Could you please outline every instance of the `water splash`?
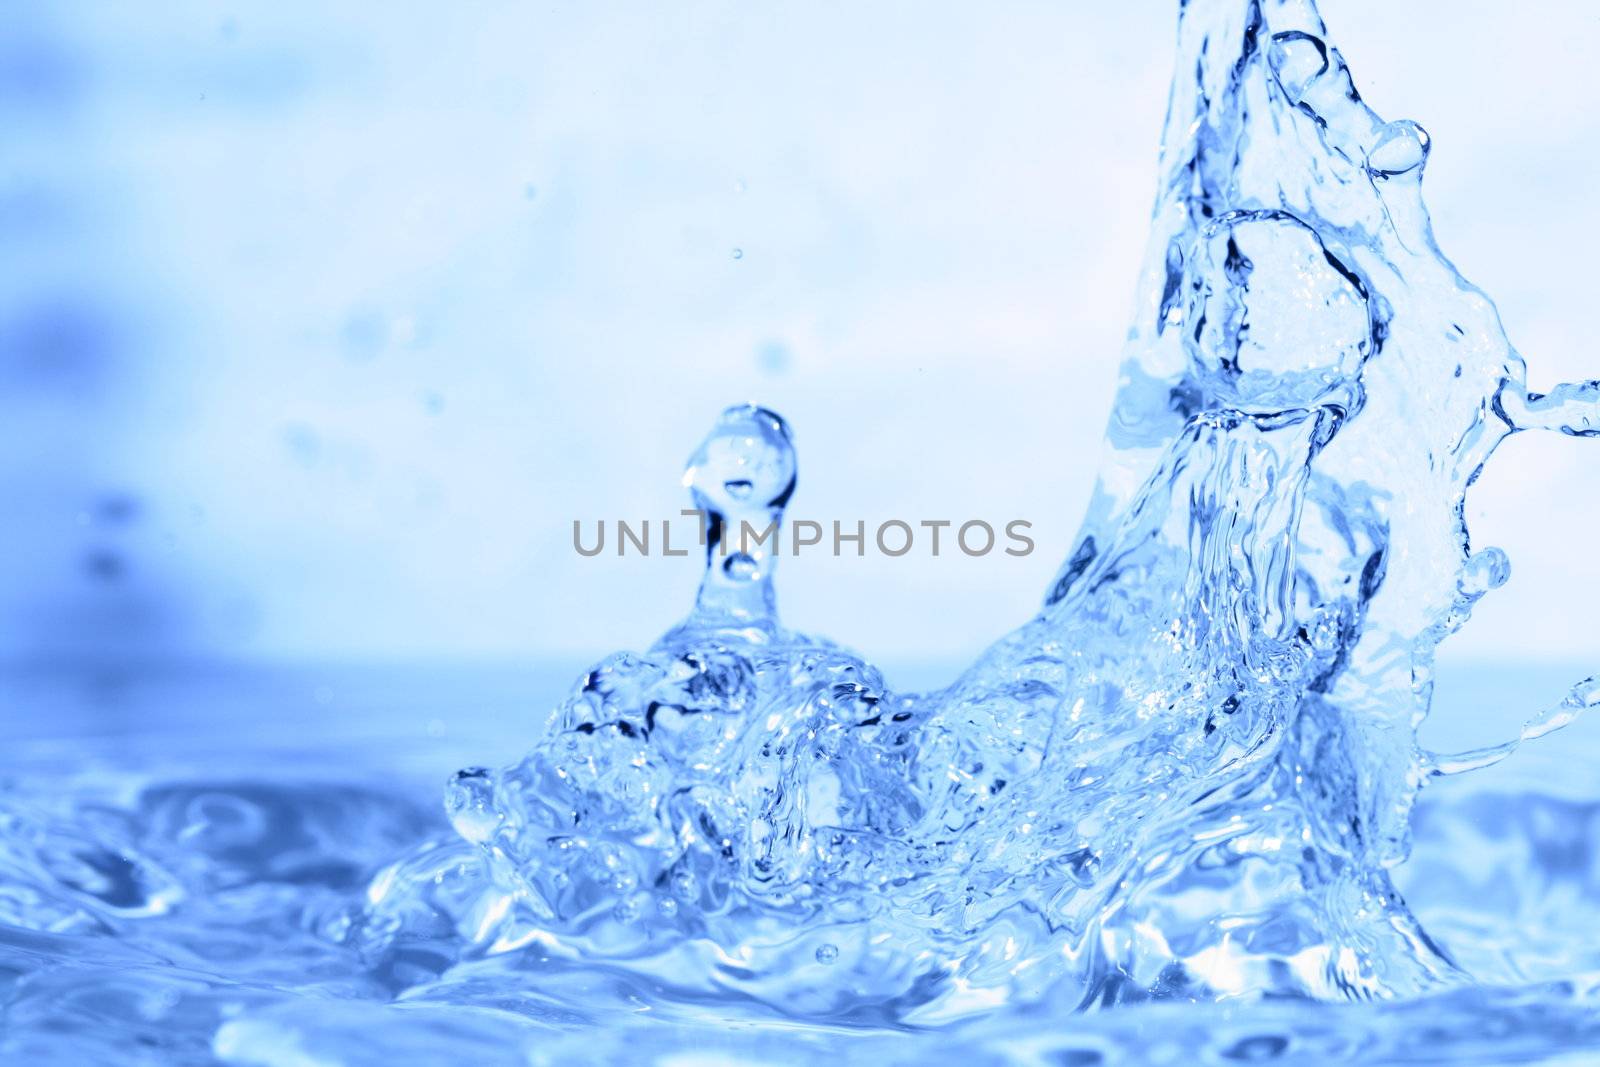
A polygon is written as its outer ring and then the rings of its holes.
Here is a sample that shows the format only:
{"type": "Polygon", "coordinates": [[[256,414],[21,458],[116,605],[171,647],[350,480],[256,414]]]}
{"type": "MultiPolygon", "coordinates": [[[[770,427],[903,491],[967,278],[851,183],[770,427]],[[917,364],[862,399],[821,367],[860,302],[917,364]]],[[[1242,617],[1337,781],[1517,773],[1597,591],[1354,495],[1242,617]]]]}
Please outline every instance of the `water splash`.
{"type": "MultiPolygon", "coordinates": [[[[1414,121],[1386,122],[1365,105],[1311,3],[1191,0],[1183,7],[1150,245],[1097,487],[1083,527],[1036,617],[1000,640],[943,691],[902,695],[857,654],[779,622],[772,531],[797,485],[791,430],[763,407],[729,408],[690,460],[683,480],[701,517],[707,567],[692,612],[644,654],[614,654],[584,675],[524,756],[503,769],[464,769],[448,784],[445,806],[453,830],[385,866],[354,905],[333,897],[297,914],[366,998],[397,997],[412,1035],[456,1034],[449,1049],[537,1047],[529,1056],[628,1058],[630,1029],[608,1047],[595,1028],[643,1008],[668,1020],[786,1019],[786,1029],[747,1029],[743,1053],[769,1055],[773,1033],[820,1054],[838,1046],[795,1025],[851,1025],[863,1041],[941,1026],[943,1045],[907,1044],[913,1059],[983,1050],[1102,1063],[1118,1048],[1154,1055],[1159,1038],[1128,1039],[1117,1011],[1063,1031],[1061,1014],[1138,1001],[1169,1022],[1175,1049],[1200,1035],[1227,1060],[1372,1051],[1413,1058],[1419,1013],[1453,1017],[1471,1042],[1482,1019],[1538,1019],[1543,1050],[1594,1046],[1590,978],[1547,973],[1497,952],[1451,952],[1422,926],[1390,879],[1410,849],[1413,802],[1426,779],[1483,766],[1576,717],[1600,696],[1591,680],[1504,745],[1451,756],[1421,751],[1415,732],[1430,707],[1434,651],[1510,573],[1504,552],[1472,546],[1463,517],[1464,496],[1501,440],[1524,429],[1600,435],[1600,382],[1532,393],[1492,306],[1438,251],[1420,193],[1431,141],[1414,121]],[[1474,982],[1560,981],[1575,1013],[1522,1013],[1521,997],[1474,982]],[[1321,1031],[1286,1002],[1396,1004],[1321,1031]],[[1198,1005],[1257,1001],[1255,1033],[1198,1005]],[[495,1011],[477,1026],[449,1009],[495,1011]]],[[[32,817],[7,816],[7,869],[27,872],[21,889],[0,898],[8,922],[40,932],[106,935],[215,892],[278,799],[249,804],[226,792],[182,796],[185,829],[138,850],[32,817]]],[[[241,1062],[377,1061],[397,1050],[361,1049],[383,1022],[359,995],[337,1006],[236,992],[245,1014],[195,1010],[218,1056],[241,1062]]],[[[655,1032],[662,1054],[700,1045],[655,1032]]]]}
{"type": "MultiPolygon", "coordinates": [[[[1508,572],[1499,550],[1470,551],[1463,496],[1500,440],[1525,427],[1592,433],[1595,382],[1532,396],[1490,304],[1437,250],[1419,192],[1430,140],[1415,122],[1384,122],[1364,104],[1310,4],[1193,2],[1181,18],[1178,79],[1171,103],[1151,247],[1097,491],[1081,536],[1038,617],[998,643],[946,691],[895,695],[866,661],[778,626],[768,558],[720,551],[726,532],[749,518],[776,522],[794,486],[794,461],[783,420],[761,408],[731,408],[692,460],[685,480],[708,515],[708,566],[695,612],[645,656],[616,655],[593,670],[557,714],[548,738],[511,769],[458,776],[446,802],[459,833],[480,849],[495,920],[465,931],[469,955],[528,945],[673,984],[679,997],[743,995],[786,1013],[932,1023],[1044,996],[1079,1007],[1133,999],[1296,995],[1330,999],[1414,995],[1464,980],[1394,892],[1386,870],[1407,855],[1408,813],[1422,775],[1503,756],[1509,745],[1452,760],[1420,754],[1414,733],[1428,707],[1434,648],[1508,572]],[[816,970],[823,952],[849,975],[816,970]]],[[[1558,726],[1588,702],[1574,697],[1524,736],[1558,726]]]]}

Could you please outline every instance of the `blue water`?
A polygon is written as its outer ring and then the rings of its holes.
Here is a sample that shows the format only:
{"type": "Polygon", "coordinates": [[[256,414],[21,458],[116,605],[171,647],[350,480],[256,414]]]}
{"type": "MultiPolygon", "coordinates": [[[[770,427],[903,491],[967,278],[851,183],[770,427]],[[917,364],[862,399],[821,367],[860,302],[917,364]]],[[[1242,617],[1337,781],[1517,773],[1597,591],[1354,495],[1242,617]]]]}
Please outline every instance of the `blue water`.
{"type": "MultiPolygon", "coordinates": [[[[1365,105],[1311,4],[1192,0],[1184,7],[1149,250],[1094,501],[1040,612],[937,689],[901,693],[858,654],[781,623],[774,544],[749,537],[779,522],[798,485],[797,432],[765,407],[730,407],[690,457],[684,482],[706,518],[705,573],[693,608],[647,652],[614,654],[581,676],[548,717],[531,714],[463,760],[438,803],[413,777],[420,753],[436,761],[485,682],[456,678],[420,737],[398,729],[413,690],[404,683],[331,725],[338,688],[280,703],[256,680],[245,697],[223,676],[156,689],[179,708],[252,699],[258,737],[141,736],[102,750],[73,741],[69,724],[95,701],[39,686],[12,695],[66,732],[35,734],[0,796],[0,972],[7,983],[0,1052],[21,1062],[352,1064],[403,1062],[803,1062],[827,1057],[892,1062],[1500,1062],[1600,1055],[1599,810],[1559,773],[1485,780],[1600,699],[1595,681],[1527,701],[1526,726],[1489,747],[1436,753],[1417,736],[1434,700],[1435,650],[1510,573],[1504,553],[1472,544],[1461,505],[1500,441],[1525,429],[1600,434],[1600,382],[1532,394],[1490,302],[1437,249],[1420,194],[1430,141],[1415,122],[1384,122],[1365,105]],[[268,745],[274,718],[300,745],[268,745]]],[[[1586,765],[1576,741],[1558,766],[1586,765]]]]}

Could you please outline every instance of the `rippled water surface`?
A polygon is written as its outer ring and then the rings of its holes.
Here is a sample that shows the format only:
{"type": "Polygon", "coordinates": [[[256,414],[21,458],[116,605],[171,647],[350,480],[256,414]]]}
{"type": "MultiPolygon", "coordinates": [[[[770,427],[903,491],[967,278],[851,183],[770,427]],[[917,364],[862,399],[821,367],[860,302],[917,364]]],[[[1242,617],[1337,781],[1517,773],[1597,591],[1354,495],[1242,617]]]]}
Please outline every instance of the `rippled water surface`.
{"type": "Polygon", "coordinates": [[[790,1062],[842,1057],[880,1062],[1511,1062],[1600,1056],[1596,981],[1600,839],[1585,711],[1600,698],[1597,683],[1488,670],[1435,680],[1435,650],[1509,574],[1504,553],[1472,543],[1461,502],[1500,441],[1522,430],[1597,435],[1597,383],[1532,393],[1492,306],[1438,251],[1421,198],[1428,134],[1369,110],[1311,5],[1193,0],[1184,8],[1148,256],[1094,500],[1038,615],[920,693],[903,690],[857,653],[782,624],[771,530],[800,484],[796,431],[768,408],[730,407],[690,457],[684,483],[707,518],[705,572],[694,606],[648,650],[611,655],[559,689],[531,672],[321,671],[18,677],[7,698],[21,720],[0,805],[0,950],[5,978],[3,1053],[25,1062],[790,1062]],[[1417,734],[1428,713],[1511,721],[1487,748],[1434,752],[1417,734]]]}

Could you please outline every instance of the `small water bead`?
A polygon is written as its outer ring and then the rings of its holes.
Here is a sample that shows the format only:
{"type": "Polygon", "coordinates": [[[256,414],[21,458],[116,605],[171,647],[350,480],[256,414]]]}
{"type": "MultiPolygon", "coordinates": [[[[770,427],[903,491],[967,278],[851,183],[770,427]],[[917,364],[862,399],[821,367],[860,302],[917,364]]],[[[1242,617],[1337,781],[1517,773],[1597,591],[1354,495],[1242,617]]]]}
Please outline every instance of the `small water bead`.
{"type": "Polygon", "coordinates": [[[734,260],[741,260],[745,254],[741,248],[735,247],[732,251],[731,256],[734,260]]]}
{"type": "Polygon", "coordinates": [[[1413,173],[1419,174],[1425,166],[1431,147],[1430,137],[1421,125],[1409,120],[1397,120],[1383,126],[1368,153],[1367,170],[1374,178],[1385,179],[1413,173]]]}
{"type": "Polygon", "coordinates": [[[1501,548],[1491,546],[1477,552],[1467,559],[1458,578],[1458,588],[1462,595],[1470,599],[1475,599],[1494,589],[1501,587],[1509,580],[1511,563],[1507,555],[1501,548]]]}
{"type": "Polygon", "coordinates": [[[751,514],[754,508],[782,507],[795,487],[796,461],[788,424],[775,412],[753,405],[738,405],[724,411],[708,436],[688,461],[682,483],[693,492],[697,504],[724,518],[751,514]]]}
{"type": "Polygon", "coordinates": [[[776,605],[770,580],[778,538],[773,533],[782,520],[783,510],[796,487],[797,465],[790,430],[783,419],[772,411],[751,404],[728,408],[687,463],[682,482],[691,490],[695,507],[705,515],[707,566],[696,605],[695,620],[711,625],[722,621],[775,623],[776,605]]]}
{"type": "Polygon", "coordinates": [[[818,963],[825,965],[833,964],[839,958],[840,952],[837,946],[831,943],[824,943],[815,950],[815,958],[818,963]]]}

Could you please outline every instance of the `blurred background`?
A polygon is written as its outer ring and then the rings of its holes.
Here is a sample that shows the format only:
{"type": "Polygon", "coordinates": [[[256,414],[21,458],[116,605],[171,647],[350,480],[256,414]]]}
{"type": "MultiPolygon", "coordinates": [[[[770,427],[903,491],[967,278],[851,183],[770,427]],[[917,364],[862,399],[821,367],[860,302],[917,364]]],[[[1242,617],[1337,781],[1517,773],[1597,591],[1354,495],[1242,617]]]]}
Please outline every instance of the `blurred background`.
{"type": "MultiPolygon", "coordinates": [[[[681,463],[724,405],[750,399],[781,410],[795,428],[802,472],[792,518],[1031,520],[1039,549],[1029,557],[784,558],[778,576],[785,621],[853,644],[904,684],[930,684],[1033,611],[1070,542],[1089,489],[1142,249],[1172,52],[1172,4],[474,4],[449,18],[400,13],[392,4],[169,3],[84,7],[14,0],[0,9],[0,469],[7,502],[0,568],[0,660],[109,670],[178,663],[540,661],[569,676],[610,649],[645,646],[689,608],[700,569],[694,560],[576,556],[571,522],[677,514],[681,463]]],[[[1435,138],[1427,188],[1441,245],[1497,302],[1536,384],[1595,375],[1589,235],[1600,229],[1591,57],[1600,49],[1600,20],[1586,4],[1545,5],[1534,20],[1503,4],[1395,5],[1373,0],[1324,0],[1324,15],[1375,109],[1422,122],[1435,138]]],[[[1456,662],[1556,664],[1593,654],[1600,557],[1590,547],[1600,455],[1569,440],[1515,438],[1469,500],[1476,541],[1508,549],[1515,573],[1447,649],[1456,662]]]]}

